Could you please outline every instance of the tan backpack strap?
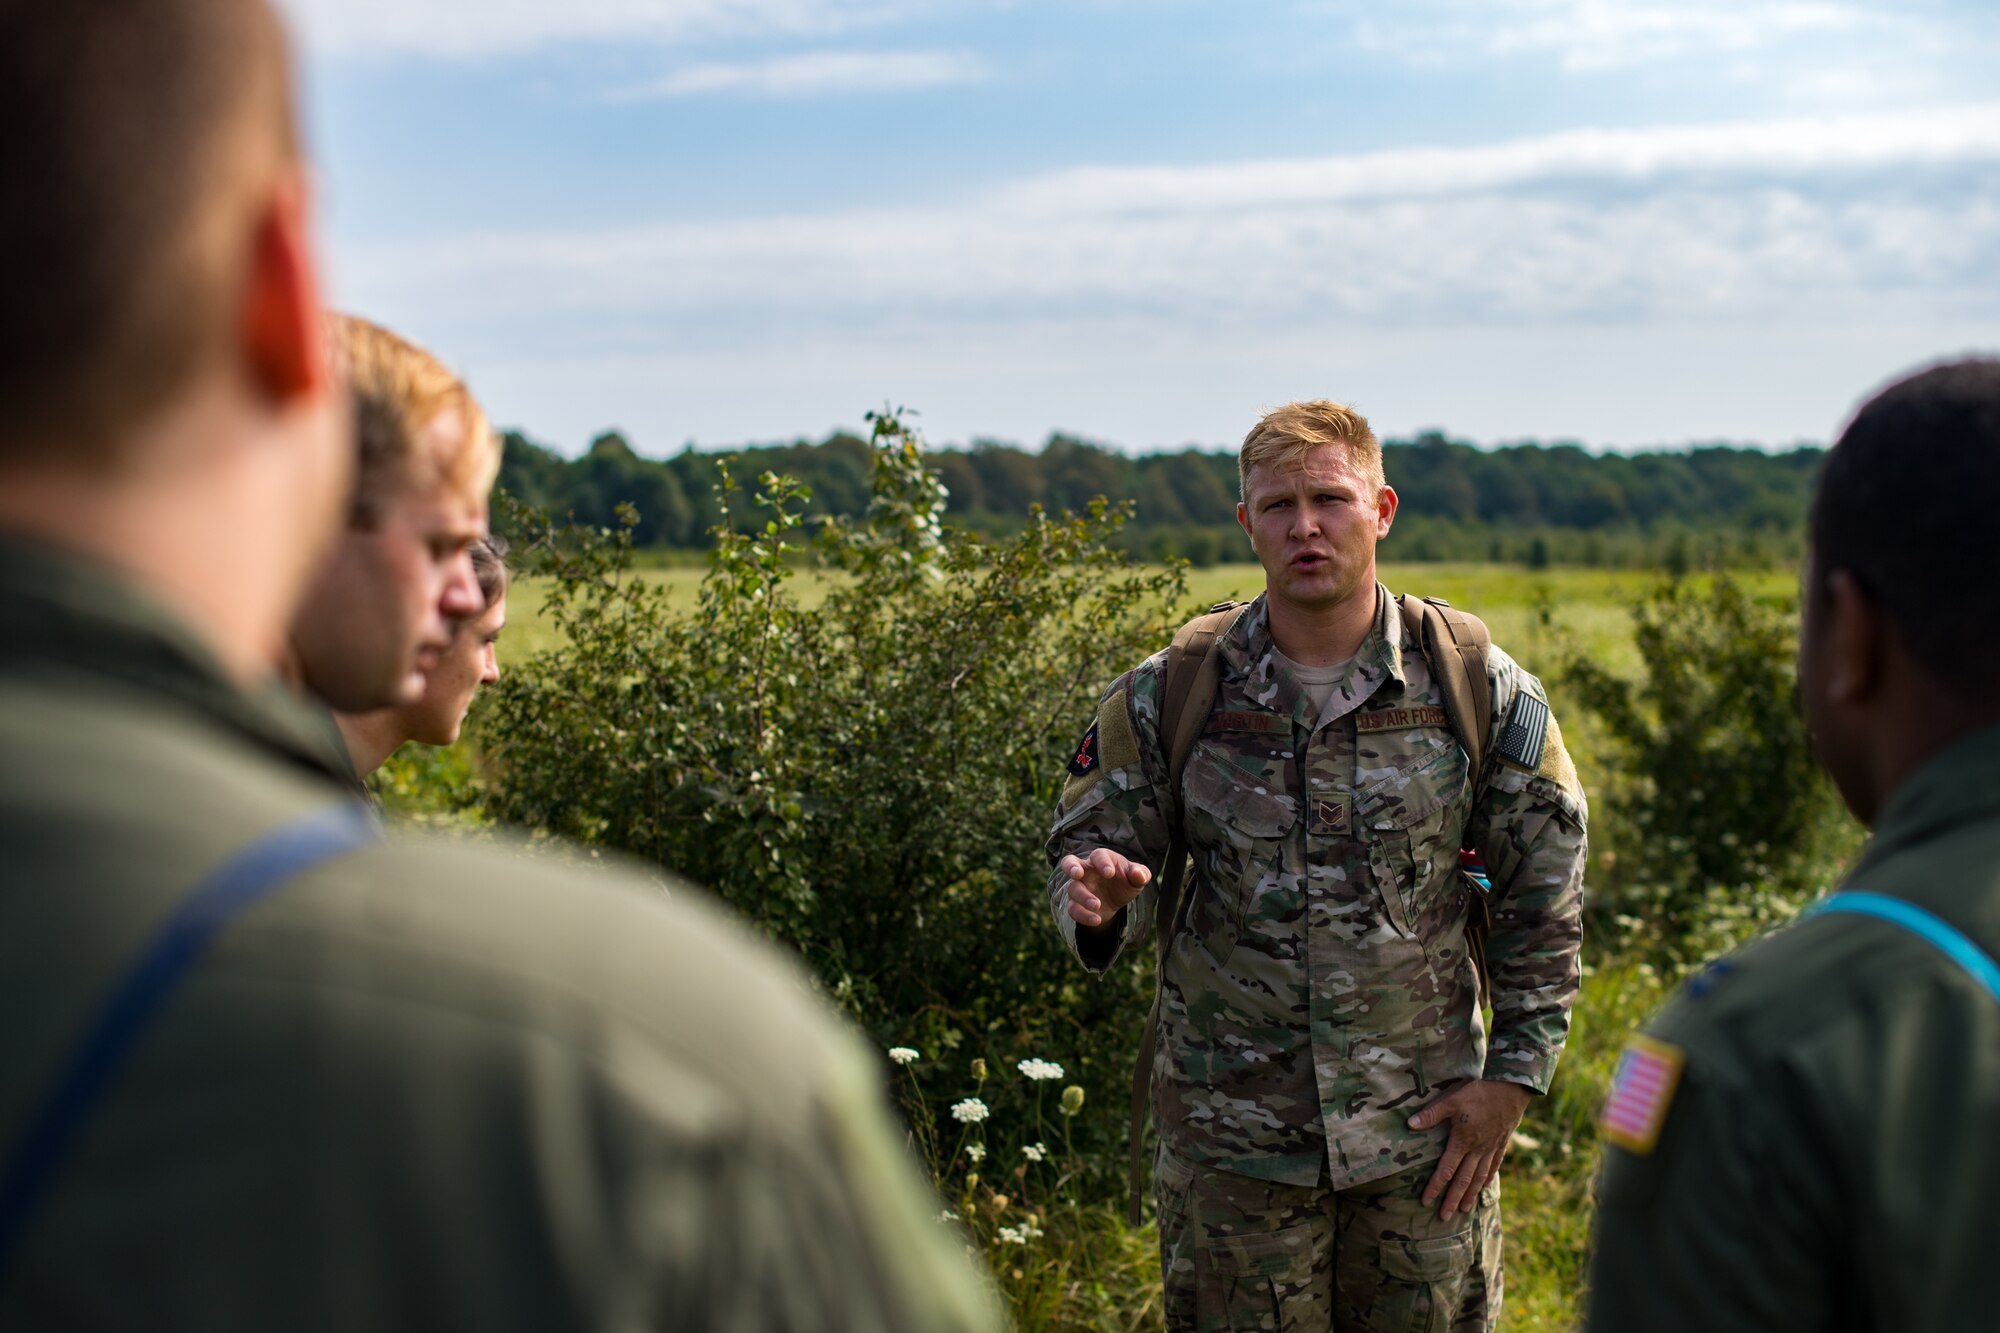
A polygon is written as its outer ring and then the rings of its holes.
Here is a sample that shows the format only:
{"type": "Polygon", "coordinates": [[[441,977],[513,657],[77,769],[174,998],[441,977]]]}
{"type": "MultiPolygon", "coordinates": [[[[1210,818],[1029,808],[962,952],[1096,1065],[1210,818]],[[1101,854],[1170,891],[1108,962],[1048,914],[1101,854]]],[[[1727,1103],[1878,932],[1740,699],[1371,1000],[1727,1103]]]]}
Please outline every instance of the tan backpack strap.
{"type": "MultiPolygon", "coordinates": [[[[1182,817],[1181,784],[1186,763],[1203,730],[1220,683],[1220,643],[1248,607],[1248,603],[1220,603],[1178,630],[1168,650],[1157,734],[1167,745],[1167,785],[1159,798],[1169,826],[1169,850],[1155,893],[1155,928],[1158,964],[1162,972],[1184,914],[1182,894],[1189,859],[1182,817]]],[[[1150,1075],[1156,1049],[1160,1001],[1157,980],[1154,1001],[1147,1019],[1133,1076],[1128,1169],[1129,1190],[1128,1213],[1132,1226],[1139,1226],[1147,1176],[1143,1157],[1144,1133],[1150,1105],[1150,1075]]]]}
{"type": "Polygon", "coordinates": [[[1441,692],[1451,731],[1467,753],[1471,777],[1476,786],[1482,774],[1487,744],[1491,734],[1493,703],[1487,668],[1491,637],[1483,621],[1438,599],[1420,599],[1404,593],[1398,600],[1404,626],[1406,645],[1418,645],[1441,692]]]}
{"type": "Polygon", "coordinates": [[[1179,920],[1181,888],[1187,855],[1182,814],[1181,785],[1187,761],[1206,724],[1219,685],[1220,669],[1219,645],[1249,604],[1222,603],[1180,628],[1168,650],[1157,736],[1166,743],[1167,789],[1160,795],[1170,834],[1169,852],[1156,900],[1155,922],[1160,961],[1164,962],[1179,920]]]}
{"type": "MultiPolygon", "coordinates": [[[[1418,646],[1440,691],[1451,730],[1466,753],[1475,804],[1479,800],[1493,713],[1492,690],[1487,668],[1491,636],[1481,619],[1451,607],[1440,599],[1419,599],[1404,593],[1399,599],[1406,644],[1418,646]]],[[[1469,906],[1465,935],[1467,949],[1478,978],[1481,1005],[1489,1004],[1491,988],[1487,949],[1493,919],[1494,899],[1468,882],[1469,906]]]]}

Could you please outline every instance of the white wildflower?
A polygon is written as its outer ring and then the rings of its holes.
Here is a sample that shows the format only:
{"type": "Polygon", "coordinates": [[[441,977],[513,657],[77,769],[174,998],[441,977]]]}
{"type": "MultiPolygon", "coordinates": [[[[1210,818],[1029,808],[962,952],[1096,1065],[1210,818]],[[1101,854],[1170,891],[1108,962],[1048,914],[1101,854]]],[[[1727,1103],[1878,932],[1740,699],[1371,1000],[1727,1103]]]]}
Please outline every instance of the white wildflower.
{"type": "Polygon", "coordinates": [[[970,1160],[975,1163],[983,1161],[987,1151],[983,1144],[975,1142],[966,1145],[965,1151],[970,1160]]]}
{"type": "Polygon", "coordinates": [[[989,1114],[986,1104],[978,1098],[968,1098],[952,1106],[951,1116],[960,1123],[973,1124],[985,1121],[989,1114]]]}
{"type": "Polygon", "coordinates": [[[1027,1237],[1025,1227],[1002,1226],[997,1230],[998,1238],[1005,1242],[1015,1244],[1025,1244],[1027,1237]]]}
{"type": "Polygon", "coordinates": [[[1045,1145],[1041,1141],[1024,1147],[1022,1151],[1026,1160],[1032,1163],[1039,1163],[1045,1160],[1047,1153],[1045,1145]]]}
{"type": "Polygon", "coordinates": [[[902,1066],[910,1065],[920,1058],[920,1052],[914,1048],[904,1047],[894,1047],[887,1050],[888,1057],[895,1063],[902,1066]]]}
{"type": "Polygon", "coordinates": [[[960,1215],[954,1210],[947,1208],[941,1211],[936,1220],[940,1223],[945,1223],[960,1221],[960,1215]]]}
{"type": "Polygon", "coordinates": [[[1063,1067],[1057,1063],[1030,1058],[1019,1061],[1018,1068],[1024,1077],[1036,1081],[1061,1079],[1064,1075],[1063,1067]]]}

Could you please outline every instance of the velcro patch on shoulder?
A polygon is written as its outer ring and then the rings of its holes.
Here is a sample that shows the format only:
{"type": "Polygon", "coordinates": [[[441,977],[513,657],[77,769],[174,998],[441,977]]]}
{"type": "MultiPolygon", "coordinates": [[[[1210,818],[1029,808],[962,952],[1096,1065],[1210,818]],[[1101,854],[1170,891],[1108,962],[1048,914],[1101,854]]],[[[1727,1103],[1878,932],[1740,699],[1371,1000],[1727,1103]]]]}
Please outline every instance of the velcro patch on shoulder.
{"type": "Polygon", "coordinates": [[[1068,777],[1061,797],[1064,807],[1073,807],[1101,781],[1104,770],[1136,767],[1140,759],[1137,741],[1131,725],[1125,689],[1119,688],[1102,702],[1097,715],[1078,743],[1067,767],[1068,777]]]}
{"type": "Polygon", "coordinates": [[[1207,727],[1208,732],[1245,732],[1259,734],[1290,734],[1292,727],[1291,716],[1251,710],[1219,710],[1212,714],[1207,727]]]}
{"type": "Polygon", "coordinates": [[[1551,716],[1548,720],[1546,738],[1540,762],[1535,771],[1537,775],[1554,781],[1560,788],[1574,796],[1581,796],[1580,778],[1564,743],[1558,721],[1551,716]]]}
{"type": "Polygon", "coordinates": [[[1524,688],[1516,693],[1496,751],[1501,758],[1531,772],[1538,770],[1542,763],[1550,721],[1550,713],[1546,703],[1524,688]]]}
{"type": "Polygon", "coordinates": [[[1641,1034],[1629,1038],[1615,1071],[1612,1086],[1598,1123],[1606,1140],[1639,1156],[1649,1155],[1656,1146],[1685,1065],[1685,1052],[1677,1046],[1641,1034]]]}
{"type": "Polygon", "coordinates": [[[1104,767],[1111,769],[1123,769],[1137,766],[1140,761],[1138,742],[1132,726],[1126,690],[1120,687],[1101,703],[1096,723],[1101,761],[1104,767]]]}
{"type": "Polygon", "coordinates": [[[1409,706],[1356,713],[1356,731],[1360,734],[1428,728],[1441,728],[1449,726],[1448,715],[1441,706],[1409,706]]]}

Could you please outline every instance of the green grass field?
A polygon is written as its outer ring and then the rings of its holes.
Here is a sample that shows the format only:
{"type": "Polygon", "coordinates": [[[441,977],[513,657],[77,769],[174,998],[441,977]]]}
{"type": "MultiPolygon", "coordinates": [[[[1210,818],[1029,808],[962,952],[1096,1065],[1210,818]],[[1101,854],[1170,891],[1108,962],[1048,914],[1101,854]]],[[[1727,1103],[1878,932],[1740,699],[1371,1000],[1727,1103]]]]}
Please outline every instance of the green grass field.
{"type": "MultiPolygon", "coordinates": [[[[1546,671],[1561,634],[1614,667],[1632,666],[1627,604],[1658,578],[1649,572],[1594,568],[1555,568],[1536,570],[1500,564],[1384,564],[1380,574],[1390,589],[1441,597],[1486,619],[1495,639],[1532,670],[1546,671]],[[1542,624],[1537,610],[1546,600],[1550,624],[1542,624]]],[[[510,655],[530,655],[556,645],[557,633],[542,614],[544,590],[534,579],[523,579],[511,594],[506,649],[510,655]]],[[[1262,569],[1253,563],[1238,563],[1190,571],[1190,606],[1253,596],[1262,589],[1262,569]]],[[[668,587],[673,604],[691,607],[705,570],[698,567],[640,569],[634,576],[668,587]]],[[[809,569],[796,576],[797,595],[809,606],[823,596],[827,577],[809,569]]],[[[1783,592],[1795,581],[1788,572],[1775,571],[1744,576],[1757,592],[1783,592]]]]}

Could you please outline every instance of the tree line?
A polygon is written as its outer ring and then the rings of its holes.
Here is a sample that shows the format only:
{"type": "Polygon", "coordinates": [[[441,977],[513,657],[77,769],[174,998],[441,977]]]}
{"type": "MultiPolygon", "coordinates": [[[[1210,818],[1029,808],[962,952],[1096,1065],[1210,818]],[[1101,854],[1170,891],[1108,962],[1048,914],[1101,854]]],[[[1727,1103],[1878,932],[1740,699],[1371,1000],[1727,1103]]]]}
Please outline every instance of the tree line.
{"type": "MultiPolygon", "coordinates": [[[[1531,564],[1660,565],[1769,563],[1797,559],[1810,487],[1823,451],[1809,446],[1778,452],[1722,445],[1626,454],[1594,454],[1574,444],[1521,444],[1487,450],[1431,433],[1384,444],[1385,469],[1403,504],[1383,556],[1393,560],[1499,560],[1531,564]]],[[[1131,456],[1057,433],[1038,452],[992,442],[926,452],[925,461],[949,490],[947,522],[963,530],[999,537],[1019,531],[1035,504],[1050,513],[1083,512],[1097,496],[1132,504],[1133,514],[1117,539],[1126,551],[1149,558],[1180,556],[1200,565],[1251,557],[1232,519],[1238,480],[1234,452],[1198,449],[1131,456]]],[[[512,430],[506,434],[501,483],[516,500],[594,526],[615,526],[619,505],[630,505],[639,516],[633,539],[644,549],[703,549],[721,513],[714,491],[721,454],[687,449],[663,460],[644,457],[617,431],[601,433],[574,461],[512,430]]],[[[794,477],[810,490],[806,516],[859,516],[870,503],[871,454],[865,439],[839,432],[824,439],[733,450],[735,475],[752,478],[766,471],[794,477]]]]}

